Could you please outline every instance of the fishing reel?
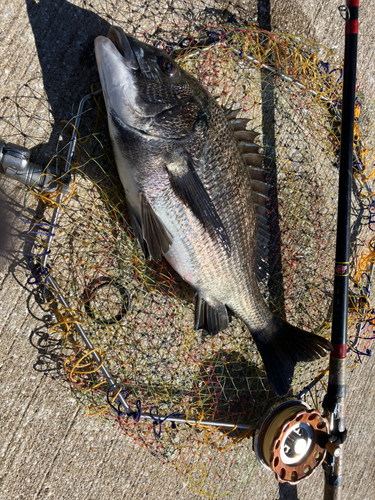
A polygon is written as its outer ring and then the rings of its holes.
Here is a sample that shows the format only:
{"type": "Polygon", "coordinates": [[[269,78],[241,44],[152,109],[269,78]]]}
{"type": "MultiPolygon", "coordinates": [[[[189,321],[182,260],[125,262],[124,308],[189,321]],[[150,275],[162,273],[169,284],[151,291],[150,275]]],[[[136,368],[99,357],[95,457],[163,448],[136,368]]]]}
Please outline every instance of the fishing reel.
{"type": "Polygon", "coordinates": [[[30,162],[30,151],[24,147],[10,143],[6,143],[0,139],[0,173],[6,177],[14,179],[27,186],[39,188],[46,192],[51,192],[60,187],[65,192],[67,188],[70,180],[68,173],[61,176],[58,168],[51,165],[45,168],[30,162]]]}
{"type": "Polygon", "coordinates": [[[312,409],[306,404],[298,400],[289,400],[271,409],[264,418],[254,435],[254,450],[258,459],[264,467],[274,472],[277,480],[281,483],[295,484],[309,477],[322,463],[325,457],[327,448],[335,457],[340,453],[340,449],[329,442],[329,423],[317,410],[312,409]]]}

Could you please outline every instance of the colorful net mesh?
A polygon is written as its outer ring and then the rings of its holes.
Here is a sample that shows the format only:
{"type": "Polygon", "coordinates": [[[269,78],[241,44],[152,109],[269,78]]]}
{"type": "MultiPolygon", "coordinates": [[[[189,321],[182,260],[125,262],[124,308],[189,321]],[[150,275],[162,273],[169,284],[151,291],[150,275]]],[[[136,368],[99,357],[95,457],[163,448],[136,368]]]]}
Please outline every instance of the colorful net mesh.
{"type": "MultiPolygon", "coordinates": [[[[72,178],[68,192],[63,195],[58,222],[48,258],[48,272],[69,302],[69,309],[61,307],[56,298],[56,292],[34,266],[34,281],[44,281],[43,293],[46,303],[57,319],[50,331],[62,340],[62,360],[74,394],[86,408],[88,416],[99,415],[157,455],[161,461],[171,463],[194,491],[213,497],[221,496],[240,488],[249,480],[256,463],[249,438],[252,429],[227,431],[201,425],[160,423],[155,416],[175,414],[188,418],[255,425],[278,399],[269,384],[259,355],[247,330],[239,320],[233,319],[228,329],[215,336],[193,331],[193,292],[166,263],[145,262],[129,226],[123,191],[118,178],[109,143],[103,99],[97,93],[83,111],[75,157],[70,167],[72,178]],[[143,413],[152,413],[154,420],[136,422],[120,413],[114,391],[108,394],[109,386],[73,327],[79,321],[113,379],[127,391],[129,404],[134,410],[139,399],[143,413]]],[[[250,128],[259,132],[258,143],[263,149],[265,165],[273,175],[277,188],[271,198],[269,221],[273,231],[270,259],[270,277],[262,281],[262,290],[272,309],[285,316],[289,322],[329,337],[335,245],[338,180],[341,74],[333,54],[319,44],[282,34],[270,34],[251,26],[244,27],[204,25],[196,23],[158,26],[143,35],[143,39],[176,54],[178,62],[201,80],[222,106],[241,108],[241,115],[250,118],[250,128]]],[[[353,367],[368,351],[373,322],[370,292],[375,245],[370,236],[373,229],[374,206],[371,189],[372,152],[363,141],[372,125],[358,100],[355,145],[355,182],[353,188],[350,322],[351,350],[349,365],[353,367]],[[361,129],[359,118],[364,117],[365,128],[361,129]]],[[[290,396],[300,396],[319,409],[324,394],[328,360],[297,365],[290,396]]],[[[38,246],[38,253],[43,255],[52,212],[56,205],[56,193],[41,195],[33,192],[28,196],[23,218],[31,223],[29,234],[38,246]],[[41,216],[40,201],[47,206],[41,216]]],[[[59,153],[53,160],[63,165],[73,128],[70,121],[64,125],[59,153]]]]}

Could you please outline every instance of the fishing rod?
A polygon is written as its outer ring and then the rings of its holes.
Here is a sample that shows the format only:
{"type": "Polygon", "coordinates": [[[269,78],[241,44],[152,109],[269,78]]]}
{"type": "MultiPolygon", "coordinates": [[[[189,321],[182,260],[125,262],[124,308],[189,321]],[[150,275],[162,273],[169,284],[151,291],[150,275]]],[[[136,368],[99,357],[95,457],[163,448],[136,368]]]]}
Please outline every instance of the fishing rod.
{"type": "MultiPolygon", "coordinates": [[[[340,13],[345,20],[345,50],[344,63],[340,154],[339,188],[338,203],[335,268],[332,328],[331,340],[333,347],[330,357],[329,378],[327,394],[324,400],[323,405],[328,415],[331,435],[330,440],[341,447],[346,438],[345,414],[346,396],[346,366],[347,344],[348,294],[350,243],[350,223],[353,159],[354,117],[356,82],[357,42],[358,34],[358,12],[359,0],[346,0],[346,5],[339,8],[340,13]]],[[[325,479],[324,500],[340,500],[342,494],[343,472],[343,465],[342,452],[336,457],[327,452],[324,465],[325,479]]]]}

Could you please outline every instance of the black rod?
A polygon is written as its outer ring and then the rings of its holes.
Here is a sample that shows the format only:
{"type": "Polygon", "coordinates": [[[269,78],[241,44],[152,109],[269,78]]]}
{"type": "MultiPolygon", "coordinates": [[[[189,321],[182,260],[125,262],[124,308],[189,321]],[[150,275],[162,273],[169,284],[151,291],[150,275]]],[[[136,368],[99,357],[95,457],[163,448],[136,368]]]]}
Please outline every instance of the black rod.
{"type": "MultiPolygon", "coordinates": [[[[331,440],[340,446],[346,438],[345,415],[346,385],[345,376],[346,372],[347,334],[349,266],[350,246],[350,223],[353,158],[354,120],[356,82],[356,73],[358,26],[358,12],[359,0],[346,0],[346,7],[340,7],[341,14],[345,19],[345,49],[343,83],[339,183],[336,248],[334,290],[332,328],[331,340],[333,347],[330,357],[329,378],[328,391],[323,404],[329,416],[331,440]]],[[[342,449],[339,457],[334,457],[328,453],[324,464],[325,472],[325,487],[324,500],[340,500],[342,490],[342,449]]]]}

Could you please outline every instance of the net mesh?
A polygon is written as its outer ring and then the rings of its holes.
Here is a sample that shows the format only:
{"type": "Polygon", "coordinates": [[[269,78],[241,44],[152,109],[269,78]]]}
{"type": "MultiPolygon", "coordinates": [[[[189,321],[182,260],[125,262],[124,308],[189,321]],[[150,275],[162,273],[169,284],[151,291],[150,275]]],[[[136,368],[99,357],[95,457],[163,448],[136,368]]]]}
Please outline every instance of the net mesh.
{"type": "MultiPolygon", "coordinates": [[[[70,166],[72,181],[61,202],[57,203],[56,192],[42,195],[33,190],[28,194],[22,217],[31,224],[27,235],[35,242],[34,254],[44,255],[53,210],[60,204],[60,213],[48,257],[48,272],[69,302],[69,308],[63,308],[58,302],[56,293],[30,260],[35,283],[42,280],[45,303],[58,319],[50,328],[51,333],[62,340],[62,361],[75,397],[86,407],[88,416],[98,415],[159,457],[162,462],[172,464],[194,491],[212,497],[221,496],[240,488],[250,479],[256,463],[249,438],[252,428],[279,399],[270,387],[258,352],[245,326],[234,317],[226,330],[215,336],[193,331],[193,292],[165,261],[158,263],[144,260],[130,228],[123,191],[116,172],[107,131],[104,101],[94,85],[92,98],[84,108],[74,160],[70,166]],[[143,413],[152,413],[154,420],[136,422],[122,414],[116,400],[117,388],[108,394],[109,385],[74,329],[75,322],[81,325],[114,380],[122,384],[132,409],[140,400],[143,413]],[[156,416],[173,414],[198,419],[199,425],[159,423],[156,416]],[[248,424],[251,429],[227,431],[202,425],[203,420],[248,424]]],[[[193,22],[186,24],[162,24],[136,36],[141,39],[174,53],[182,66],[197,77],[223,107],[241,108],[241,116],[250,118],[249,128],[259,132],[258,143],[263,149],[265,167],[271,172],[277,189],[271,196],[269,222],[273,233],[269,260],[270,274],[261,284],[262,291],[271,308],[293,324],[329,337],[333,287],[332,272],[334,265],[338,180],[341,74],[333,53],[318,44],[284,34],[270,34],[252,26],[215,25],[193,22]]],[[[351,227],[352,251],[350,297],[350,368],[354,367],[369,351],[373,320],[370,289],[375,246],[372,238],[374,210],[371,188],[372,150],[365,145],[365,138],[372,125],[358,99],[356,110],[355,163],[351,227]]],[[[301,395],[311,406],[319,408],[326,388],[327,358],[313,363],[297,365],[289,397],[301,395]]],[[[64,165],[74,126],[72,120],[64,124],[58,153],[51,161],[64,165]]]]}

